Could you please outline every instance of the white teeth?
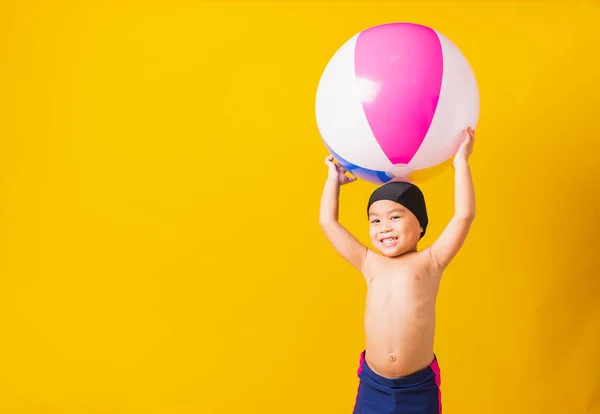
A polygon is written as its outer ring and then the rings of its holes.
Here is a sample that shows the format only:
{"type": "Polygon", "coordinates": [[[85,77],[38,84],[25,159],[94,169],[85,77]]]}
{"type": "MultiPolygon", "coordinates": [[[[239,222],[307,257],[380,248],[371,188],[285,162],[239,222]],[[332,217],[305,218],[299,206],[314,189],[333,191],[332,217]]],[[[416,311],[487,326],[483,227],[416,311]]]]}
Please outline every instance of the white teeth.
{"type": "Polygon", "coordinates": [[[387,239],[383,239],[380,241],[384,244],[390,244],[396,241],[396,238],[385,238],[387,239]]]}

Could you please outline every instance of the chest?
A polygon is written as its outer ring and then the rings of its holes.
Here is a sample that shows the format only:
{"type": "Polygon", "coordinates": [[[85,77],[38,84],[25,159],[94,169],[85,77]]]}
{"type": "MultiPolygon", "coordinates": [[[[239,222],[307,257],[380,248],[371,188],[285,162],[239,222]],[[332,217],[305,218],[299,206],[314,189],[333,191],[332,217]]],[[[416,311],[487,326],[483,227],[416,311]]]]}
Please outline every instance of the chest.
{"type": "Polygon", "coordinates": [[[367,263],[366,269],[371,278],[386,278],[395,279],[399,277],[403,279],[412,279],[420,280],[425,276],[430,273],[430,268],[429,261],[424,260],[423,254],[413,254],[405,257],[389,258],[378,256],[372,257],[367,263]]]}
{"type": "Polygon", "coordinates": [[[415,254],[408,257],[389,259],[391,258],[379,257],[371,260],[366,268],[367,273],[365,275],[369,281],[369,288],[375,288],[392,292],[412,292],[413,294],[426,293],[437,289],[439,278],[430,261],[422,255],[415,254]]]}

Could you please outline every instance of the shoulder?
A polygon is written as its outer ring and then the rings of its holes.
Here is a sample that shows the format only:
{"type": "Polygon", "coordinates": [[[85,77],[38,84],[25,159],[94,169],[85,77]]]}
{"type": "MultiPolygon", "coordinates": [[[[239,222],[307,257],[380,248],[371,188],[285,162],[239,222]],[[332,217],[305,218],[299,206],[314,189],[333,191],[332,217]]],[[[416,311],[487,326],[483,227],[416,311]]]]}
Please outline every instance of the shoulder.
{"type": "Polygon", "coordinates": [[[433,254],[431,246],[428,246],[428,247],[418,252],[421,253],[423,258],[433,264],[434,262],[433,254]]]}
{"type": "Polygon", "coordinates": [[[420,251],[419,252],[421,256],[421,260],[426,264],[432,268],[437,268],[436,263],[431,246],[428,247],[420,251]]]}
{"type": "Polygon", "coordinates": [[[373,250],[367,247],[367,249],[365,257],[361,271],[367,283],[371,280],[375,274],[376,274],[381,262],[384,257],[380,254],[373,250]]]}
{"type": "Polygon", "coordinates": [[[429,273],[441,276],[445,268],[440,267],[434,257],[431,247],[427,247],[427,248],[419,252],[422,254],[421,260],[423,267],[428,269],[429,273]]]}

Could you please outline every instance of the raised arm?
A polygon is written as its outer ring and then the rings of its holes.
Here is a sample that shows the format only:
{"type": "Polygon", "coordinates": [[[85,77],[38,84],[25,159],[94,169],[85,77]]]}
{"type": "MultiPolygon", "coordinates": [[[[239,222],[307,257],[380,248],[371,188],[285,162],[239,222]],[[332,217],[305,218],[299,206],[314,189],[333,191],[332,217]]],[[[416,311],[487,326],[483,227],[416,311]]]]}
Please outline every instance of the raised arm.
{"type": "Polygon", "coordinates": [[[468,158],[472,151],[474,139],[474,132],[470,127],[463,132],[464,139],[454,159],[455,177],[455,211],[453,216],[449,223],[440,236],[431,246],[431,254],[435,264],[439,267],[444,268],[451,262],[463,245],[475,216],[475,201],[474,188],[468,158]]]}
{"type": "Polygon", "coordinates": [[[332,157],[328,156],[325,161],[329,168],[329,173],[323,189],[320,207],[320,216],[319,220],[321,228],[335,250],[348,262],[361,272],[367,252],[367,247],[361,243],[347,230],[338,222],[340,186],[357,180],[354,176],[348,177],[344,168],[334,162],[332,157]]]}

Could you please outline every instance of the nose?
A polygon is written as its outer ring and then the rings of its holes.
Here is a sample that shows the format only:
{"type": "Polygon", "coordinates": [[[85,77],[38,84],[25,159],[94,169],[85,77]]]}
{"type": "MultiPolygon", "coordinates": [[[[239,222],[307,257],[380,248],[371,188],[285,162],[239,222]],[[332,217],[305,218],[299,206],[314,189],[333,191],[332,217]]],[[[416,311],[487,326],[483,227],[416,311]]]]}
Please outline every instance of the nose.
{"type": "Polygon", "coordinates": [[[381,223],[380,232],[382,233],[386,233],[392,230],[387,222],[383,222],[381,223]]]}

